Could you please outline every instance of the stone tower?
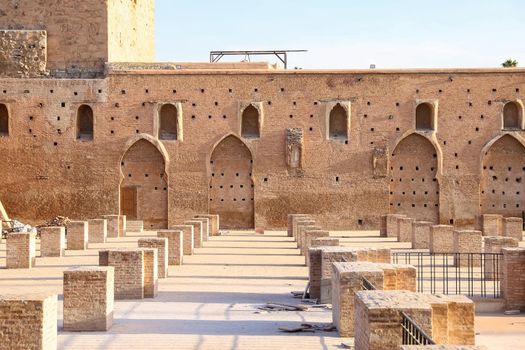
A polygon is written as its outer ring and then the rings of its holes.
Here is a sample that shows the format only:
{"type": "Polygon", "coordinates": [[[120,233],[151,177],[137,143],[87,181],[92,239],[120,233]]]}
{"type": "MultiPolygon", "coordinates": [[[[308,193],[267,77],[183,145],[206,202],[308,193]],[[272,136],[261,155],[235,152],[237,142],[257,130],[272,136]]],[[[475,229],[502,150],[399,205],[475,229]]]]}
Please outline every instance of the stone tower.
{"type": "Polygon", "coordinates": [[[154,0],[0,0],[0,76],[18,77],[43,75],[48,72],[56,76],[89,77],[103,73],[105,62],[143,62],[154,61],[154,0]]]}

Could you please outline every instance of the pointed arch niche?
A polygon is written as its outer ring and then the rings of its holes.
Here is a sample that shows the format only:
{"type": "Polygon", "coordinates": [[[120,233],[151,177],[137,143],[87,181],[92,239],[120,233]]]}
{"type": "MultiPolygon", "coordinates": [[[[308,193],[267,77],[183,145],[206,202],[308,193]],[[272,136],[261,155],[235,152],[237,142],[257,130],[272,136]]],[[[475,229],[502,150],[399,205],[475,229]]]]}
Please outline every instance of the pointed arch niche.
{"type": "Polygon", "coordinates": [[[439,224],[439,193],[438,170],[438,154],[433,144],[425,137],[416,133],[412,133],[401,140],[397,145],[392,153],[391,158],[389,200],[390,212],[393,213],[403,214],[418,220],[429,221],[439,224]]]}
{"type": "Polygon", "coordinates": [[[139,137],[129,141],[128,146],[121,159],[120,165],[122,180],[120,186],[120,213],[127,216],[128,219],[134,220],[144,220],[144,228],[155,229],[167,228],[168,222],[168,177],[166,173],[167,166],[166,161],[166,153],[164,149],[154,143],[146,137],[139,137]]]}
{"type": "Polygon", "coordinates": [[[251,153],[247,146],[237,137],[233,135],[229,135],[224,138],[215,146],[211,155],[210,162],[209,195],[209,203],[210,213],[220,215],[221,223],[221,227],[228,229],[254,229],[254,186],[252,178],[252,168],[253,162],[251,153]]]}

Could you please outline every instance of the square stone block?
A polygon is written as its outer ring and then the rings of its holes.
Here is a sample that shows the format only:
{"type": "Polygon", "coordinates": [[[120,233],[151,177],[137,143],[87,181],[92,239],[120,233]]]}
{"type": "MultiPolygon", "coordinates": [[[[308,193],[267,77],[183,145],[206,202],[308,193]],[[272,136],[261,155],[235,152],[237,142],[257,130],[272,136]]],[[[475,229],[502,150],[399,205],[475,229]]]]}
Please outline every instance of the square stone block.
{"type": "Polygon", "coordinates": [[[484,236],[498,236],[502,235],[502,219],[503,219],[502,215],[496,214],[483,214],[481,217],[482,231],[484,236]]]}
{"type": "Polygon", "coordinates": [[[57,295],[30,294],[18,293],[16,294],[0,294],[0,348],[5,349],[32,349],[53,350],[57,350],[57,295]]]}
{"type": "Polygon", "coordinates": [[[321,231],[321,228],[317,226],[313,225],[300,225],[298,229],[298,233],[299,237],[298,242],[298,246],[300,250],[301,255],[306,255],[305,251],[306,243],[306,232],[309,231],[321,231]]]}
{"type": "Polygon", "coordinates": [[[306,230],[304,233],[304,245],[302,250],[305,256],[305,260],[307,265],[309,262],[309,249],[312,245],[312,243],[311,243],[314,239],[321,238],[328,238],[329,236],[329,231],[319,230],[306,230]]]}
{"type": "Polygon", "coordinates": [[[99,266],[110,266],[114,267],[114,293],[115,299],[140,299],[144,298],[145,263],[144,252],[142,248],[133,249],[102,250],[99,251],[99,266]]]}
{"type": "Polygon", "coordinates": [[[503,260],[501,287],[501,293],[504,300],[506,310],[518,310],[525,311],[525,248],[502,248],[503,260]]]}
{"type": "Polygon", "coordinates": [[[157,258],[158,262],[158,278],[164,278],[168,277],[168,238],[162,238],[158,237],[154,238],[151,237],[147,238],[139,238],[138,243],[139,248],[156,248],[158,252],[157,258]]]}
{"type": "Polygon", "coordinates": [[[40,247],[41,257],[60,257],[64,256],[65,248],[65,227],[40,227],[40,247]]]}
{"type": "Polygon", "coordinates": [[[175,230],[182,231],[183,233],[183,254],[186,255],[193,255],[194,249],[194,226],[192,225],[175,225],[170,227],[171,230],[175,230]]]}
{"type": "Polygon", "coordinates": [[[505,217],[507,218],[503,218],[502,225],[503,236],[507,237],[511,237],[517,239],[518,241],[522,241],[523,239],[523,219],[518,217],[505,217]]]}
{"type": "Polygon", "coordinates": [[[400,218],[405,217],[407,216],[400,214],[387,214],[381,216],[380,236],[384,237],[393,237],[398,238],[399,234],[398,233],[398,224],[397,220],[400,218]]]}
{"type": "Polygon", "coordinates": [[[205,223],[201,221],[191,220],[184,222],[184,225],[189,225],[193,226],[193,248],[200,248],[202,247],[203,237],[203,232],[205,223]]]}
{"type": "Polygon", "coordinates": [[[310,219],[303,219],[297,221],[295,230],[296,235],[295,237],[297,244],[298,249],[302,249],[303,242],[304,238],[303,233],[305,228],[312,229],[321,229],[315,226],[315,221],[310,219]]]}
{"type": "Polygon", "coordinates": [[[157,236],[163,238],[168,238],[168,265],[182,265],[183,261],[183,232],[179,230],[160,230],[157,232],[157,236]]]}
{"type": "MultiPolygon", "coordinates": [[[[196,241],[193,247],[197,248],[201,248],[202,246],[202,242],[204,242],[208,240],[209,236],[209,230],[210,228],[209,219],[205,218],[194,218],[190,221],[200,221],[202,224],[201,228],[202,230],[201,241],[198,246],[196,241]]],[[[188,223],[183,223],[186,224],[188,223]]]]}
{"type": "Polygon", "coordinates": [[[501,280],[503,271],[503,260],[500,256],[491,254],[501,254],[503,248],[514,248],[518,247],[519,243],[517,239],[511,237],[491,236],[484,236],[484,253],[489,253],[490,255],[485,255],[484,266],[484,270],[485,278],[491,280],[501,280]]]}
{"type": "Polygon", "coordinates": [[[70,221],[67,226],[67,250],[86,250],[88,246],[88,223],[85,221],[70,221]]]}
{"type": "Polygon", "coordinates": [[[397,218],[398,227],[397,232],[398,230],[398,241],[401,242],[411,242],[413,234],[413,224],[415,220],[411,218],[405,217],[399,217],[401,218],[397,218]]]}
{"type": "Polygon", "coordinates": [[[14,233],[8,233],[6,239],[6,269],[25,269],[33,267],[35,265],[36,257],[36,234],[28,232],[22,233],[12,232],[14,233]]]}
{"type": "Polygon", "coordinates": [[[158,252],[156,248],[143,248],[144,254],[144,298],[153,298],[157,296],[158,290],[158,252]]]}
{"type": "Polygon", "coordinates": [[[104,215],[103,218],[106,219],[107,223],[107,237],[110,238],[118,238],[119,236],[119,224],[120,218],[119,220],[119,215],[104,215]]]}
{"type": "Polygon", "coordinates": [[[88,237],[89,243],[105,243],[107,236],[107,219],[92,219],[88,221],[88,237]]]}
{"type": "Polygon", "coordinates": [[[209,214],[200,214],[195,216],[197,218],[207,218],[209,221],[210,226],[209,229],[209,235],[212,236],[217,236],[219,235],[220,223],[219,215],[209,214]]]}
{"type": "Polygon", "coordinates": [[[76,267],[64,271],[63,284],[63,297],[64,331],[107,331],[111,326],[113,321],[114,301],[114,267],[76,267]]]}
{"type": "Polygon", "coordinates": [[[468,266],[478,267],[481,266],[482,240],[482,232],[474,230],[454,230],[453,233],[453,238],[454,244],[453,253],[476,253],[473,255],[461,254],[455,257],[455,264],[463,267],[468,266]]]}
{"type": "Polygon", "coordinates": [[[430,253],[454,253],[454,237],[453,235],[454,227],[450,225],[432,225],[430,233],[430,253]]]}
{"type": "Polygon", "coordinates": [[[305,215],[304,216],[300,215],[301,216],[295,216],[292,218],[293,222],[292,232],[293,236],[297,242],[298,234],[297,232],[298,228],[298,223],[301,222],[311,222],[313,225],[315,222],[311,216],[305,215]]]}
{"type": "Polygon", "coordinates": [[[412,249],[429,249],[430,243],[430,238],[431,228],[433,224],[431,222],[421,221],[416,221],[413,223],[412,234],[412,249]]]}

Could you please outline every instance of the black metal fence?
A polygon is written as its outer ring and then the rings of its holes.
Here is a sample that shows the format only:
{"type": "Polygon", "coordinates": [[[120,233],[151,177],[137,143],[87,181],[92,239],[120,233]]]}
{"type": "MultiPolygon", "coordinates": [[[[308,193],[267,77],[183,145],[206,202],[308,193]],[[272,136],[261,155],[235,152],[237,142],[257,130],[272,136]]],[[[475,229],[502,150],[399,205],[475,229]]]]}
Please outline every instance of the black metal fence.
{"type": "Polygon", "coordinates": [[[486,298],[500,298],[500,292],[501,268],[504,255],[496,253],[440,253],[418,252],[392,252],[392,263],[414,265],[417,270],[417,288],[418,292],[428,292],[434,294],[461,294],[486,298]]]}
{"type": "Polygon", "coordinates": [[[430,336],[429,336],[408,316],[405,312],[401,312],[402,318],[402,328],[403,332],[402,335],[402,345],[434,345],[435,343],[430,336]]]}
{"type": "Polygon", "coordinates": [[[377,289],[369,280],[364,277],[362,277],[362,286],[363,290],[375,290],[377,289]]]}

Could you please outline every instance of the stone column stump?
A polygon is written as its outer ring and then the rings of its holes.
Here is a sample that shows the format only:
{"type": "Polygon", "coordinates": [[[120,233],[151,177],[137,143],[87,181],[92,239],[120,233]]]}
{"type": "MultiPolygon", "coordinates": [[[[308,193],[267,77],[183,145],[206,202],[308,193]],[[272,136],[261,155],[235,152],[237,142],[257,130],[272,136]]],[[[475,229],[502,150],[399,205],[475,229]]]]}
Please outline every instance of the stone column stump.
{"type": "Polygon", "coordinates": [[[70,221],[67,226],[67,250],[86,250],[88,246],[88,223],[85,221],[70,221]]]}
{"type": "Polygon", "coordinates": [[[144,252],[143,248],[131,249],[99,250],[99,266],[110,266],[114,267],[114,293],[115,299],[144,299],[145,263],[144,252]]]}
{"type": "Polygon", "coordinates": [[[22,233],[13,232],[7,234],[6,243],[6,269],[27,269],[31,268],[35,265],[36,257],[36,234],[28,232],[22,233]]]}
{"type": "Polygon", "coordinates": [[[88,237],[89,243],[105,243],[107,238],[107,219],[92,219],[88,221],[88,233],[89,233],[88,237]]]}
{"type": "Polygon", "coordinates": [[[195,235],[194,230],[194,226],[192,225],[175,225],[170,227],[171,230],[175,230],[182,231],[183,233],[183,255],[193,255],[194,249],[194,240],[195,242],[194,235],[195,235]]]}
{"type": "Polygon", "coordinates": [[[148,238],[140,238],[138,241],[138,248],[156,248],[158,252],[158,278],[164,278],[168,277],[168,238],[155,237],[155,238],[150,237],[148,238]]]}
{"type": "Polygon", "coordinates": [[[183,261],[183,232],[179,230],[159,230],[156,235],[161,238],[167,238],[168,242],[168,265],[182,265],[183,261]]]}

